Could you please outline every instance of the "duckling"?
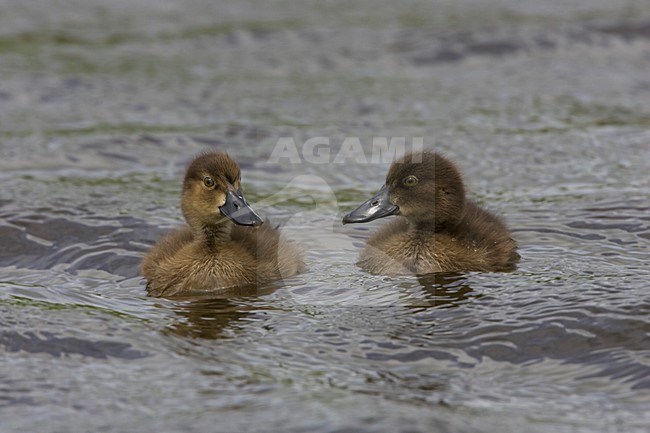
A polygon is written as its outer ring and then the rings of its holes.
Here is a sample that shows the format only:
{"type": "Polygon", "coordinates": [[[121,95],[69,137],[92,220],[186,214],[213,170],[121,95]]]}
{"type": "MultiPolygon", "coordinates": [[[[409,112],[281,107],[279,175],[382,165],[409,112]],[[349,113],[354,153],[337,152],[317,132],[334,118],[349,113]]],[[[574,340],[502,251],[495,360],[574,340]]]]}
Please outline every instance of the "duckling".
{"type": "Polygon", "coordinates": [[[459,170],[450,160],[435,152],[423,151],[405,155],[393,162],[388,172],[385,184],[378,193],[343,218],[343,223],[362,223],[393,215],[400,215],[398,219],[382,227],[370,237],[360,255],[358,265],[369,273],[389,275],[473,271],[513,271],[520,257],[517,251],[517,246],[503,222],[497,217],[466,198],[464,184],[459,170]]]}
{"type": "Polygon", "coordinates": [[[141,272],[148,282],[147,291],[150,296],[175,296],[213,293],[240,286],[254,286],[302,272],[305,267],[301,251],[282,237],[278,229],[263,221],[251,208],[242,194],[240,169],[237,163],[225,153],[212,152],[199,155],[189,165],[184,179],[181,198],[181,209],[187,224],[161,238],[145,256],[141,266],[141,272]]]}

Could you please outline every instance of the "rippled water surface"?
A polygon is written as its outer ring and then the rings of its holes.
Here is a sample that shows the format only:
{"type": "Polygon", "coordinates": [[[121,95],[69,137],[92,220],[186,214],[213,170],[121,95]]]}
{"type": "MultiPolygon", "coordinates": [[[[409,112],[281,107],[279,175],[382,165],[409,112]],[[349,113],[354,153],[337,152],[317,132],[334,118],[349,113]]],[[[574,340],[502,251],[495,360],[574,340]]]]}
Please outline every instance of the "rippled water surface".
{"type": "Polygon", "coordinates": [[[648,431],[650,398],[650,253],[650,5],[645,1],[520,1],[270,2],[33,0],[0,4],[0,432],[174,431],[633,432],[648,431]],[[383,222],[343,227],[339,218],[381,186],[388,163],[372,161],[372,137],[423,137],[425,146],[443,151],[462,166],[473,198],[506,219],[520,245],[521,262],[517,272],[388,278],[364,273],[353,265],[363,240],[383,222]],[[185,163],[205,148],[226,150],[241,163],[248,200],[306,250],[309,272],[258,290],[215,299],[168,300],[147,298],[138,268],[142,255],[162,233],[180,223],[179,189],[185,163]],[[299,153],[293,162],[271,158],[282,137],[294,139],[298,153],[307,138],[329,137],[330,162],[320,163],[299,153]],[[333,162],[347,137],[359,138],[367,163],[357,153],[342,164],[333,162]]]}

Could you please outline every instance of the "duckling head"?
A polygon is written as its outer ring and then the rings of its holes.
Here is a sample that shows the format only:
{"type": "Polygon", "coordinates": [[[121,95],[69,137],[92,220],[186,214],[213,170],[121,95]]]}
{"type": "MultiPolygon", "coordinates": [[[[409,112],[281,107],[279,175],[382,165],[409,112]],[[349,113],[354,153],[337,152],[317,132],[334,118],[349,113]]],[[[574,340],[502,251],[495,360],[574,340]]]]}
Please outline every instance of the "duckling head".
{"type": "Polygon", "coordinates": [[[225,153],[215,152],[201,154],[193,160],[188,167],[184,180],[181,202],[182,212],[189,225],[195,233],[205,232],[228,226],[229,220],[238,225],[257,226],[263,223],[262,219],[255,213],[244,198],[241,188],[241,173],[238,164],[225,153]]]}
{"type": "Polygon", "coordinates": [[[343,223],[362,223],[392,215],[401,215],[417,227],[423,227],[435,230],[440,227],[457,222],[461,217],[465,203],[465,192],[460,172],[451,161],[434,152],[418,152],[403,156],[393,162],[388,172],[385,184],[378,193],[343,218],[343,223]]]}

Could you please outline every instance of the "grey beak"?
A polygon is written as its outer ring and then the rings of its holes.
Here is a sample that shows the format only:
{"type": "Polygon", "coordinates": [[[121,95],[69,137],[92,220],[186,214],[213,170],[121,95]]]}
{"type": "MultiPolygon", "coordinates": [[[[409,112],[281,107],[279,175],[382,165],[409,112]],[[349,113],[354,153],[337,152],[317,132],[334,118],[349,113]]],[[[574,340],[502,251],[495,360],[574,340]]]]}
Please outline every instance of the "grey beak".
{"type": "Polygon", "coordinates": [[[376,219],[392,215],[399,213],[399,207],[390,203],[388,186],[384,185],[378,193],[374,196],[359,206],[358,208],[344,216],[343,221],[344,224],[351,223],[362,223],[372,221],[376,219]]]}
{"type": "Polygon", "coordinates": [[[226,216],[238,225],[253,226],[259,226],[264,222],[253,210],[246,201],[241,190],[234,191],[230,190],[227,193],[225,203],[219,208],[222,215],[226,216]]]}

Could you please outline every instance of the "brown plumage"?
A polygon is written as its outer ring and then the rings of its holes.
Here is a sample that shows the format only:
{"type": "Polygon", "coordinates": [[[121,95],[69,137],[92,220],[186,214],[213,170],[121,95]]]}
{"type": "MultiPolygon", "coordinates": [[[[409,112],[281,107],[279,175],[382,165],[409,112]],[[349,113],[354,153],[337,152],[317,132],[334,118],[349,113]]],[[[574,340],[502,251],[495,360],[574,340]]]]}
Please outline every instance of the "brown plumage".
{"type": "Polygon", "coordinates": [[[438,272],[479,271],[507,271],[514,270],[519,259],[516,244],[505,225],[499,218],[465,198],[465,190],[460,172],[451,161],[434,152],[420,152],[407,155],[393,162],[388,173],[385,185],[378,194],[344,217],[343,223],[365,222],[391,215],[401,215],[397,219],[382,227],[370,237],[359,258],[359,266],[372,273],[389,275],[404,274],[422,274],[438,272]]]}
{"type": "Polygon", "coordinates": [[[181,206],[187,225],[162,237],[144,257],[141,268],[142,274],[147,280],[148,295],[167,297],[221,292],[232,287],[258,285],[302,272],[305,266],[299,249],[285,240],[277,229],[262,221],[249,206],[242,195],[240,169],[236,162],[224,153],[213,152],[200,155],[189,165],[183,184],[181,206]]]}

